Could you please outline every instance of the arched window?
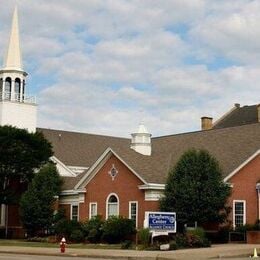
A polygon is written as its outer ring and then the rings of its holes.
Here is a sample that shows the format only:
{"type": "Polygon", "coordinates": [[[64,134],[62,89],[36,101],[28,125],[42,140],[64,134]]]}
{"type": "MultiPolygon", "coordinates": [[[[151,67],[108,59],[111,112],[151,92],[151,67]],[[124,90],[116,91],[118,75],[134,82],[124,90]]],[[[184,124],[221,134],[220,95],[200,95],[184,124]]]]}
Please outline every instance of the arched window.
{"type": "Polygon", "coordinates": [[[23,80],[23,93],[22,94],[24,98],[25,92],[25,80],[23,80]]]}
{"type": "Polygon", "coordinates": [[[21,88],[21,80],[18,78],[16,78],[15,81],[15,89],[14,87],[15,91],[15,100],[19,101],[20,100],[21,88]]]}
{"type": "Polygon", "coordinates": [[[118,216],[119,214],[119,200],[117,195],[115,194],[110,194],[107,199],[107,208],[106,206],[107,210],[106,215],[107,218],[111,216],[118,216]]]}
{"type": "Polygon", "coordinates": [[[9,77],[5,79],[5,99],[10,100],[11,98],[11,78],[9,77]]]}

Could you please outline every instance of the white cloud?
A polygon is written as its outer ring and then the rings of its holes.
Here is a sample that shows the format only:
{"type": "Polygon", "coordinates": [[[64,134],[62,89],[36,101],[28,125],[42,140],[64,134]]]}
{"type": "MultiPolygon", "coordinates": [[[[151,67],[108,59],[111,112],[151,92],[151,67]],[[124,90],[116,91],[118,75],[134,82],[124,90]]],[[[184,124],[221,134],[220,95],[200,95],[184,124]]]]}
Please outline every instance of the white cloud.
{"type": "MultiPolygon", "coordinates": [[[[144,1],[132,0],[55,0],[47,1],[20,0],[20,16],[23,52],[26,66],[31,69],[29,73],[38,92],[39,108],[39,125],[44,127],[59,128],[113,135],[128,136],[130,132],[135,130],[140,121],[144,121],[150,131],[155,135],[168,134],[194,130],[200,128],[200,117],[206,115],[218,118],[235,103],[249,104],[258,103],[260,75],[259,35],[260,5],[258,1],[240,0],[215,0],[210,1],[200,0],[168,0],[160,1],[148,0],[144,1]]],[[[10,17],[15,1],[7,1],[5,10],[0,9],[0,38],[5,40],[0,42],[0,54],[2,59],[6,35],[10,27],[10,17]]]]}

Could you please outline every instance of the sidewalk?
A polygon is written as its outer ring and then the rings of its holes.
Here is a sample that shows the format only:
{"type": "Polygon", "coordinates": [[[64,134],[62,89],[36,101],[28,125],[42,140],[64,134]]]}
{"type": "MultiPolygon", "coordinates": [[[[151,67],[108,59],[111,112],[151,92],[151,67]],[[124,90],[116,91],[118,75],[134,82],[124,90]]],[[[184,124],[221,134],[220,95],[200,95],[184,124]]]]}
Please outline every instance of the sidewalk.
{"type": "Polygon", "coordinates": [[[133,260],[156,260],[179,259],[202,259],[227,258],[244,257],[248,257],[253,254],[254,248],[257,248],[258,253],[260,254],[260,245],[236,244],[223,244],[221,245],[214,245],[210,248],[189,249],[172,251],[142,251],[128,250],[88,249],[77,249],[67,248],[65,253],[61,254],[59,250],[59,246],[57,244],[57,248],[46,248],[30,247],[8,246],[0,246],[0,253],[21,254],[38,255],[61,256],[59,255],[68,256],[76,256],[98,258],[102,258],[133,260]]]}

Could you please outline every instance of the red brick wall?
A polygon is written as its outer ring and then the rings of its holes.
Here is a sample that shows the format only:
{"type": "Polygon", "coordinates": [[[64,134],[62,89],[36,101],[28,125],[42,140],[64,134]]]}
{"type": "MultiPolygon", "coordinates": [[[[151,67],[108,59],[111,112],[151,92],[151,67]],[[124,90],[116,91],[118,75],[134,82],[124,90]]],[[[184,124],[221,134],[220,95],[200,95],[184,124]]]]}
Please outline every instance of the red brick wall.
{"type": "MultiPolygon", "coordinates": [[[[256,183],[260,181],[260,155],[259,155],[251,161],[230,179],[229,182],[233,184],[232,192],[231,196],[229,200],[230,206],[233,207],[233,200],[246,200],[246,223],[250,224],[254,224],[258,217],[258,201],[256,189],[256,183]]],[[[233,208],[230,216],[231,222],[233,219],[233,208]]]]}
{"type": "Polygon", "coordinates": [[[69,204],[61,204],[60,203],[59,208],[64,210],[65,216],[69,221],[71,213],[71,211],[70,213],[71,209],[71,205],[69,204]]]}
{"type": "Polygon", "coordinates": [[[85,203],[80,205],[80,220],[88,219],[89,215],[89,202],[97,202],[97,213],[103,216],[104,220],[106,217],[106,201],[109,194],[114,193],[119,197],[119,214],[126,217],[129,217],[129,201],[138,201],[138,227],[143,227],[143,223],[145,211],[156,211],[158,208],[158,202],[144,200],[144,191],[139,189],[138,186],[144,183],[128,169],[122,162],[112,155],[105,164],[99,171],[93,179],[87,184],[86,188],[85,203]],[[111,177],[108,173],[111,169],[113,164],[118,171],[118,174],[113,181],[111,177]]]}

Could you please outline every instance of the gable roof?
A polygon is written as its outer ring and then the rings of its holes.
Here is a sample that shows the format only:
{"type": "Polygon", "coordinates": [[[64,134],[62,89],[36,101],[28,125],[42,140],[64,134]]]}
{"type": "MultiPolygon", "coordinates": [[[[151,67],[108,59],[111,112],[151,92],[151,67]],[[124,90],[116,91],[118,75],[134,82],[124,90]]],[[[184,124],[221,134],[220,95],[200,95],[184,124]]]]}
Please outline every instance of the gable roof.
{"type": "Polygon", "coordinates": [[[112,155],[113,155],[127,167],[135,176],[143,182],[143,184],[147,184],[145,180],[133,169],[115,152],[109,147],[105,151],[98,159],[90,168],[90,169],[86,171],[82,178],[80,180],[75,187],[75,189],[81,189],[85,187],[90,181],[98,172],[111,156],[112,155]]]}
{"type": "Polygon", "coordinates": [[[226,182],[229,180],[244,167],[251,161],[255,159],[259,154],[260,156],[260,149],[257,151],[252,155],[245,161],[240,165],[233,171],[227,176],[224,179],[225,183],[226,182]]]}
{"type": "Polygon", "coordinates": [[[239,104],[235,104],[235,107],[228,113],[221,118],[213,125],[213,129],[223,128],[228,127],[239,126],[247,124],[251,124],[258,123],[258,105],[245,106],[241,107],[240,106],[239,104]]]}
{"type": "MultiPolygon", "coordinates": [[[[223,179],[233,171],[260,148],[260,123],[256,123],[235,127],[209,130],[152,138],[152,156],[147,156],[141,155],[130,148],[130,140],[125,138],[121,138],[105,136],[46,129],[39,129],[52,144],[55,156],[65,164],[69,165],[91,167],[109,146],[126,163],[148,183],[152,183],[165,184],[168,172],[177,162],[182,154],[187,150],[192,148],[199,149],[206,149],[218,160],[223,171],[223,179]]],[[[65,178],[65,182],[69,180],[71,185],[64,184],[68,188],[72,188],[72,185],[76,185],[77,181],[65,178]]]]}

